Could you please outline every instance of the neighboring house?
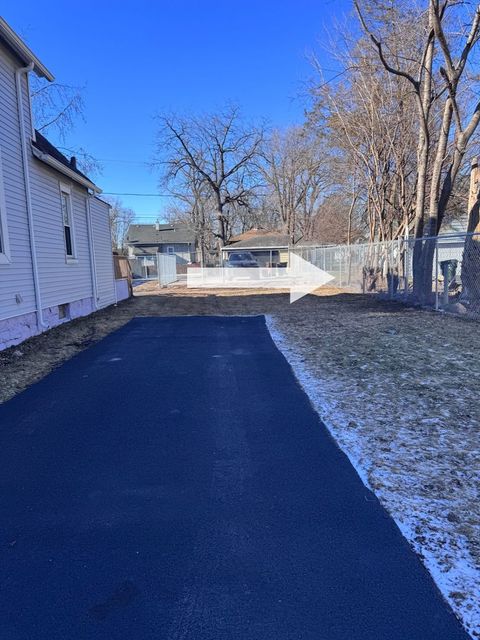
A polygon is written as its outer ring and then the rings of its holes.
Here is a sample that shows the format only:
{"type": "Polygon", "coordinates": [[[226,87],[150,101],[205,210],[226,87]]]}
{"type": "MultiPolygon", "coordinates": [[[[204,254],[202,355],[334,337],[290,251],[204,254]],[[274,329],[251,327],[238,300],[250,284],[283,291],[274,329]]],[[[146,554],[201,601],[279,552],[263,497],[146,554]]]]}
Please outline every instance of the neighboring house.
{"type": "Polygon", "coordinates": [[[150,256],[160,253],[176,256],[177,265],[185,265],[195,261],[196,239],[195,234],[185,225],[157,224],[131,224],[127,232],[126,243],[128,251],[128,256],[131,258],[150,256]]]}
{"type": "Polygon", "coordinates": [[[440,233],[441,235],[450,234],[458,234],[467,233],[468,223],[468,215],[466,214],[454,220],[448,219],[444,221],[441,227],[440,233]]]}
{"type": "Polygon", "coordinates": [[[257,236],[267,235],[273,233],[279,233],[273,231],[261,228],[253,228],[241,233],[234,236],[231,236],[227,244],[231,244],[242,241],[250,239],[257,236]]]}
{"type": "Polygon", "coordinates": [[[33,128],[28,81],[29,71],[52,82],[53,76],[4,21],[0,17],[0,349],[16,344],[51,327],[116,302],[117,293],[114,275],[109,222],[109,205],[97,197],[101,190],[78,169],[74,159],[69,160],[33,128]]]}
{"type": "Polygon", "coordinates": [[[260,266],[287,266],[288,262],[289,242],[289,235],[255,229],[230,239],[232,243],[222,248],[222,258],[224,262],[228,260],[231,252],[240,251],[247,251],[251,253],[260,266]]]}

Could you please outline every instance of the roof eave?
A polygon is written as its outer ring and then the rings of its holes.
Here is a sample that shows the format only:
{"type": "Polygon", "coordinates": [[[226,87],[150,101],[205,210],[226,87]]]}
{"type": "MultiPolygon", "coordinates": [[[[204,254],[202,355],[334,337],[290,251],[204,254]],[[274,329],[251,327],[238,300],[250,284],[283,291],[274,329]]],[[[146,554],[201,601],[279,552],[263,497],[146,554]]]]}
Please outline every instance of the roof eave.
{"type": "Polygon", "coordinates": [[[235,245],[222,247],[222,251],[237,251],[239,252],[243,250],[251,251],[254,250],[269,250],[284,249],[288,249],[290,245],[282,245],[278,245],[266,246],[242,246],[240,247],[235,245]]]}
{"type": "Polygon", "coordinates": [[[127,240],[126,244],[138,247],[152,247],[160,245],[164,245],[183,244],[189,245],[194,244],[195,240],[183,240],[179,241],[174,239],[174,240],[149,241],[127,240]]]}
{"type": "Polygon", "coordinates": [[[8,46],[26,65],[33,63],[33,71],[40,77],[42,77],[51,82],[54,81],[54,76],[19,37],[2,17],[0,17],[0,40],[3,40],[8,46]]]}
{"type": "Polygon", "coordinates": [[[34,146],[32,146],[33,155],[38,159],[68,177],[85,187],[92,190],[96,194],[101,194],[102,191],[99,187],[89,180],[80,175],[50,155],[42,152],[34,146]]]}

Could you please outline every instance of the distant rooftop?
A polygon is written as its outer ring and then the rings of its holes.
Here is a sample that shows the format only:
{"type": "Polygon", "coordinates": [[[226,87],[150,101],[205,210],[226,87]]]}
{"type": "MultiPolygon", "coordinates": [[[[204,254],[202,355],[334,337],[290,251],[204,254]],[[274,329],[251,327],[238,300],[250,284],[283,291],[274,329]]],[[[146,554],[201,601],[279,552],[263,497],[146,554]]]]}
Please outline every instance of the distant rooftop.
{"type": "MultiPolygon", "coordinates": [[[[267,232],[263,231],[260,233],[252,234],[248,237],[242,240],[236,241],[223,248],[226,250],[234,250],[238,248],[250,249],[259,248],[284,248],[289,246],[289,235],[276,232],[267,232]]],[[[255,232],[259,230],[251,230],[255,232]]]]}
{"type": "Polygon", "coordinates": [[[131,224],[127,232],[126,243],[133,246],[138,245],[154,245],[165,244],[184,243],[195,244],[195,234],[188,226],[179,224],[131,224]]]}
{"type": "Polygon", "coordinates": [[[243,241],[259,235],[263,235],[271,233],[275,233],[274,232],[261,228],[253,228],[240,234],[231,237],[228,243],[233,243],[243,241]]]}

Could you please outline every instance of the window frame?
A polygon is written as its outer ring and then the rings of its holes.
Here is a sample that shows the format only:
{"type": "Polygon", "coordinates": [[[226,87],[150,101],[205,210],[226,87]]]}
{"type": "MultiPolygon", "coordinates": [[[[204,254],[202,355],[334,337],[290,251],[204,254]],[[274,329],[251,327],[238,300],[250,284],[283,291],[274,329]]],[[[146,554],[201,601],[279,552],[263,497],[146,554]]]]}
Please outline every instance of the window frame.
{"type": "Polygon", "coordinates": [[[65,259],[68,264],[74,264],[78,262],[77,258],[75,236],[75,232],[73,208],[72,189],[71,185],[63,183],[59,183],[60,201],[60,208],[62,227],[63,244],[65,253],[65,259]],[[68,220],[69,224],[65,224],[63,205],[63,199],[66,195],[68,220]],[[66,228],[69,227],[69,236],[71,248],[71,253],[67,253],[67,243],[66,228]]]}
{"type": "Polygon", "coordinates": [[[11,264],[11,255],[10,250],[7,217],[5,194],[4,186],[2,157],[1,148],[0,149],[0,264],[11,264]]]}
{"type": "Polygon", "coordinates": [[[166,254],[169,255],[175,255],[175,246],[173,245],[167,245],[166,248],[166,254]]]}

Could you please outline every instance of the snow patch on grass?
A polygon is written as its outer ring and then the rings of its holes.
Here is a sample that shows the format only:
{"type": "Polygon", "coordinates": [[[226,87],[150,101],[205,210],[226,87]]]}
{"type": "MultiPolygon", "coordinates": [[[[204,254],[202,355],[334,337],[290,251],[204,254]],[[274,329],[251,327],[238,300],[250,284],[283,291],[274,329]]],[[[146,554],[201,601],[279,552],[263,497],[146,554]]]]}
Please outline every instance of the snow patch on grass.
{"type": "MultiPolygon", "coordinates": [[[[273,340],[287,360],[318,414],[349,459],[365,485],[374,492],[394,519],[402,533],[420,557],[442,594],[473,638],[480,638],[480,570],[468,548],[468,539],[460,533],[461,525],[456,516],[456,502],[459,513],[466,503],[479,504],[474,483],[469,483],[469,470],[450,469],[451,476],[444,479],[445,485],[458,483],[451,491],[443,487],[443,493],[435,486],[430,487],[426,479],[438,484],[441,475],[432,475],[430,465],[443,458],[442,451],[435,448],[436,441],[443,446],[452,446],[447,432],[449,413],[447,409],[440,407],[436,416],[419,417],[419,405],[411,407],[404,401],[397,407],[397,398],[390,396],[391,406],[386,408],[395,424],[395,441],[385,429],[385,421],[371,416],[377,416],[371,401],[378,387],[367,380],[361,387],[348,383],[348,379],[329,371],[329,375],[322,376],[317,363],[312,361],[312,354],[299,342],[286,337],[286,331],[281,319],[268,315],[265,320],[273,340]],[[420,422],[427,432],[438,431],[439,435],[431,441],[413,432],[407,426],[420,422]],[[353,393],[356,397],[355,408],[351,413],[345,408],[346,401],[353,393]],[[401,414],[402,420],[394,419],[401,414]]],[[[367,361],[356,366],[359,371],[366,371],[372,365],[367,361]]],[[[431,380],[418,380],[419,387],[431,385],[431,380]]],[[[396,373],[402,380],[408,377],[406,373],[396,373]]],[[[395,384],[395,379],[388,381],[395,384]]]]}

